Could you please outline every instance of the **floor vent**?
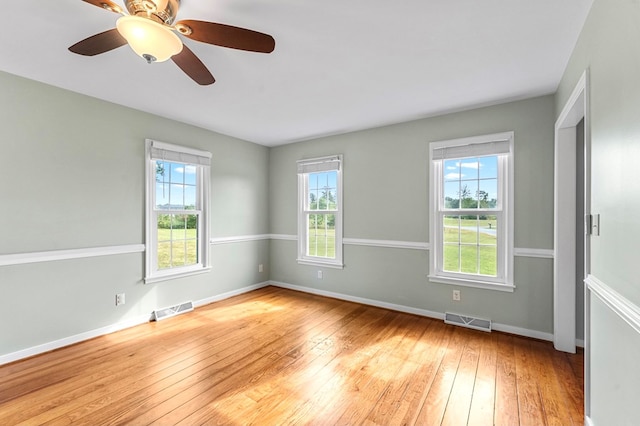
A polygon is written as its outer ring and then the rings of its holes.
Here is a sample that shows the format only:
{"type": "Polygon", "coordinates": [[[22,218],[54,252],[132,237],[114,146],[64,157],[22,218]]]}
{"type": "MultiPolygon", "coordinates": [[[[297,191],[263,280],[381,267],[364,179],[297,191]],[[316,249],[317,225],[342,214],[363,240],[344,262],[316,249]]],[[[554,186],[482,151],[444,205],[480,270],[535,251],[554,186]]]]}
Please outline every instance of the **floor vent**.
{"type": "Polygon", "coordinates": [[[189,301],[184,303],[173,306],[160,309],[153,311],[152,318],[153,320],[157,321],[178,315],[179,314],[192,311],[194,310],[193,302],[189,301]]]}
{"type": "Polygon", "coordinates": [[[491,330],[491,320],[482,319],[471,317],[450,313],[445,313],[445,317],[444,322],[448,324],[452,324],[483,331],[490,332],[491,330]]]}

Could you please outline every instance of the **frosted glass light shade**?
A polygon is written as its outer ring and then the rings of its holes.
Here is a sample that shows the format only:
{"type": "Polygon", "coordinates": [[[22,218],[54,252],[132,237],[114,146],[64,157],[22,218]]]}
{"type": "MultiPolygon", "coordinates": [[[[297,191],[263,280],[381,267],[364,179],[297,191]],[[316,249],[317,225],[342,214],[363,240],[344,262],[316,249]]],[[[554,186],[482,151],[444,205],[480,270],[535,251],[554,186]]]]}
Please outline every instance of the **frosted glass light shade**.
{"type": "Polygon", "coordinates": [[[167,60],[182,50],[183,46],[181,41],[177,35],[170,29],[160,24],[149,19],[135,16],[122,16],[117,20],[116,25],[118,31],[126,40],[135,53],[144,58],[149,62],[162,62],[167,60]]]}

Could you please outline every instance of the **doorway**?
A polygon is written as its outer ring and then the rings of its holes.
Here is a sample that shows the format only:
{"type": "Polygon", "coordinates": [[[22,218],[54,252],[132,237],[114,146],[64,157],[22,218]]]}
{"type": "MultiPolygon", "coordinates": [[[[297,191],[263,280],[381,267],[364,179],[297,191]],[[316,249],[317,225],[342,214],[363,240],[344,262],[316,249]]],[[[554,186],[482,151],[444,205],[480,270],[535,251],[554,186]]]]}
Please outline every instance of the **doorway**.
{"type": "Polygon", "coordinates": [[[591,190],[590,185],[590,143],[591,139],[589,116],[589,74],[587,69],[583,74],[558,118],[555,127],[554,198],[554,345],[557,350],[576,353],[576,324],[584,322],[584,349],[585,377],[584,389],[585,401],[585,415],[589,415],[590,400],[589,349],[590,314],[589,309],[590,303],[588,290],[582,292],[583,297],[578,297],[577,291],[584,288],[583,278],[587,276],[590,270],[590,241],[584,219],[590,215],[591,190]],[[577,314],[583,316],[583,321],[577,321],[577,314]],[[576,309],[579,302],[581,309],[576,309]]]}

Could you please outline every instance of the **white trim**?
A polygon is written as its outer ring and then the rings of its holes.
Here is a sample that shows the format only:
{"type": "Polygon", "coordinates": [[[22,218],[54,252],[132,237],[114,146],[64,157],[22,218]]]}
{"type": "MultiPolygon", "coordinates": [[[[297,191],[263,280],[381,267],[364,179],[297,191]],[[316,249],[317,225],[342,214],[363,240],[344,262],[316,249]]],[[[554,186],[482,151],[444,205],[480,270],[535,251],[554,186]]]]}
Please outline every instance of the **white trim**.
{"type": "Polygon", "coordinates": [[[429,274],[428,278],[430,282],[451,285],[467,287],[477,288],[507,292],[514,292],[516,286],[512,283],[504,283],[506,284],[486,281],[482,281],[480,276],[478,279],[468,279],[453,277],[449,277],[429,274]]]}
{"type": "Polygon", "coordinates": [[[190,267],[186,267],[176,268],[169,271],[172,273],[167,273],[155,275],[150,277],[144,277],[144,284],[151,284],[165,281],[197,275],[210,272],[212,268],[211,266],[204,267],[201,265],[194,265],[190,267]]]}
{"type": "Polygon", "coordinates": [[[199,307],[230,298],[235,296],[253,291],[271,285],[268,281],[260,283],[248,286],[238,289],[230,291],[203,299],[194,302],[194,307],[199,307]]]}
{"type": "MultiPolygon", "coordinates": [[[[576,298],[576,273],[575,268],[576,256],[576,126],[583,117],[585,121],[585,150],[590,144],[590,130],[588,104],[589,74],[587,69],[582,75],[558,117],[554,127],[554,245],[555,257],[553,273],[554,302],[554,347],[559,350],[575,354],[576,328],[575,302],[576,298]]],[[[589,193],[585,190],[585,214],[589,214],[589,193]]],[[[588,239],[585,239],[585,252],[589,252],[588,239]]],[[[585,164],[585,175],[589,172],[590,164],[585,164]]],[[[589,179],[585,176],[585,185],[589,186],[589,179]]],[[[585,337],[588,341],[588,323],[585,337]]],[[[584,412],[589,413],[588,403],[584,412]]],[[[588,268],[588,262],[585,258],[585,268],[588,268]]],[[[585,384],[590,379],[585,376],[585,384]]]]}
{"type": "Polygon", "coordinates": [[[591,274],[585,280],[585,283],[592,294],[596,295],[601,301],[638,333],[640,333],[640,306],[636,305],[591,274]]]}
{"type": "Polygon", "coordinates": [[[553,334],[549,333],[512,326],[493,322],[492,327],[493,330],[526,337],[552,342],[553,340],[553,334]]]}
{"type": "MultiPolygon", "coordinates": [[[[47,251],[26,253],[8,254],[0,255],[0,266],[7,266],[34,263],[105,256],[122,254],[141,253],[145,251],[145,244],[129,244],[131,245],[108,246],[102,247],[47,251]]],[[[430,250],[430,243],[390,240],[382,240],[351,238],[344,238],[343,243],[347,245],[424,250],[430,250]]],[[[267,240],[274,240],[297,241],[297,235],[279,234],[258,234],[252,235],[210,238],[210,245],[220,245],[241,242],[267,240]]],[[[522,257],[553,258],[553,250],[545,249],[516,248],[514,255],[522,257]]]]}
{"type": "Polygon", "coordinates": [[[585,426],[595,426],[595,424],[588,415],[585,415],[585,426]]]}
{"type": "Polygon", "coordinates": [[[269,234],[270,239],[275,240],[297,241],[297,235],[283,234],[269,234]]]}
{"type": "Polygon", "coordinates": [[[270,234],[258,234],[254,235],[235,236],[227,237],[214,237],[210,238],[210,244],[215,245],[242,242],[253,241],[266,240],[272,238],[270,234]]]}
{"type": "Polygon", "coordinates": [[[115,332],[145,323],[150,320],[150,315],[142,315],[137,317],[96,329],[71,336],[36,346],[0,356],[0,365],[6,364],[37,355],[97,337],[115,332]]]}
{"type": "Polygon", "coordinates": [[[370,239],[348,238],[343,238],[343,243],[347,245],[368,246],[374,247],[395,248],[425,250],[431,249],[429,243],[419,242],[402,241],[392,240],[376,240],[370,239]]]}
{"type": "Polygon", "coordinates": [[[413,314],[441,320],[444,320],[444,313],[440,313],[423,309],[394,304],[366,298],[312,288],[285,283],[271,280],[269,284],[273,286],[306,293],[357,303],[413,314]]]}
{"type": "Polygon", "coordinates": [[[123,254],[140,253],[145,251],[145,244],[132,244],[130,245],[108,246],[102,247],[60,250],[44,251],[40,252],[22,253],[0,255],[0,266],[5,266],[44,262],[105,256],[123,254]]]}
{"type": "MultiPolygon", "coordinates": [[[[354,296],[323,290],[280,282],[271,280],[269,284],[273,286],[311,294],[373,306],[426,317],[440,320],[444,320],[445,314],[443,313],[418,308],[395,304],[354,296]]],[[[504,332],[516,335],[549,341],[553,341],[553,335],[549,333],[517,327],[492,322],[492,330],[504,332]]]]}
{"type": "Polygon", "coordinates": [[[514,256],[521,257],[545,258],[553,259],[555,255],[553,249],[544,249],[522,248],[514,248],[514,256]]]}
{"type": "Polygon", "coordinates": [[[337,269],[343,269],[345,264],[333,262],[323,262],[321,259],[323,258],[318,258],[318,260],[314,260],[306,258],[304,259],[298,259],[296,260],[298,264],[311,266],[322,267],[337,269]]]}
{"type": "MultiPolygon", "coordinates": [[[[0,365],[6,364],[54,350],[60,348],[81,342],[122,330],[128,328],[144,324],[151,320],[151,313],[147,315],[141,315],[134,318],[89,331],[21,350],[0,356],[0,365]]],[[[263,282],[238,289],[200,300],[194,302],[194,307],[198,307],[222,300],[258,289],[270,285],[269,282],[263,282]]]]}

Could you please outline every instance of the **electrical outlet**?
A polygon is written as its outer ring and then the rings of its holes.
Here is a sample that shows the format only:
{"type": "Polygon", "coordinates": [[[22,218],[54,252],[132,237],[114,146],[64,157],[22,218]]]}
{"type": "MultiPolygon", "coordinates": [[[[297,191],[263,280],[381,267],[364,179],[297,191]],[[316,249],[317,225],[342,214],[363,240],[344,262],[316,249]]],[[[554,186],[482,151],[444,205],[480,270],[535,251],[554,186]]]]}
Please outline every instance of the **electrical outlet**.
{"type": "Polygon", "coordinates": [[[453,290],[453,295],[452,293],[453,301],[460,301],[461,299],[461,295],[460,290],[453,290]]]}
{"type": "Polygon", "coordinates": [[[118,293],[120,294],[116,294],[116,306],[122,305],[125,304],[125,293],[118,293]]]}
{"type": "Polygon", "coordinates": [[[263,272],[263,264],[259,264],[258,267],[258,272],[261,273],[263,272]]]}
{"type": "Polygon", "coordinates": [[[317,273],[317,278],[319,279],[323,279],[323,272],[322,270],[318,270],[317,273]]]}

